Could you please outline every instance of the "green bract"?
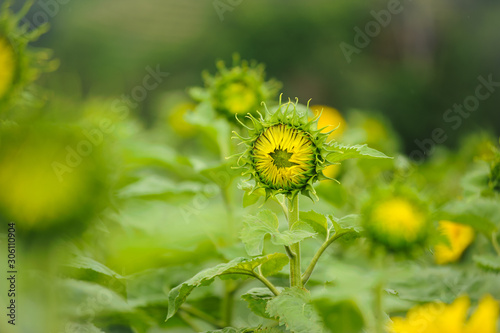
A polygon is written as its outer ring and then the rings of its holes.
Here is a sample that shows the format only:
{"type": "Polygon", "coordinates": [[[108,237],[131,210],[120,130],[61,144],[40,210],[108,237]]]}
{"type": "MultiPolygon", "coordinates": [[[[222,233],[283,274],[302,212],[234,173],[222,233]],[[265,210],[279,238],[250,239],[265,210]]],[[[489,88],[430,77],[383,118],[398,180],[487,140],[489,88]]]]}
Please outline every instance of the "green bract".
{"type": "Polygon", "coordinates": [[[0,111],[29,83],[33,81],[39,76],[41,72],[53,70],[57,67],[57,61],[50,61],[51,55],[48,50],[40,50],[34,51],[28,48],[28,43],[36,40],[39,36],[47,31],[49,25],[45,24],[29,32],[27,25],[19,26],[20,21],[29,9],[33,2],[27,2],[23,8],[17,13],[13,13],[10,9],[11,1],[6,1],[3,5],[0,11],[0,66],[1,70],[0,75],[0,111]]]}
{"type": "Polygon", "coordinates": [[[274,99],[282,84],[274,80],[265,81],[265,74],[264,65],[254,62],[248,63],[248,61],[240,60],[238,56],[234,56],[233,61],[233,66],[228,69],[223,61],[218,61],[216,64],[218,71],[215,75],[211,75],[207,72],[203,72],[203,77],[205,84],[205,88],[193,88],[190,92],[192,97],[199,102],[208,102],[218,113],[226,116],[229,120],[234,121],[235,114],[239,114],[254,113],[261,105],[261,101],[269,101],[274,99]]]}

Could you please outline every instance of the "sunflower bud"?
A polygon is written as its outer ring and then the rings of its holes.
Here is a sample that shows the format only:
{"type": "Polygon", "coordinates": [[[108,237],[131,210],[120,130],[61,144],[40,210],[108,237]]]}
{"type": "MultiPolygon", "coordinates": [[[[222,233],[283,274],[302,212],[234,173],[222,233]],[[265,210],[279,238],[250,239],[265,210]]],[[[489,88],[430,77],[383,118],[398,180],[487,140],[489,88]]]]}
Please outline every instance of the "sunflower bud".
{"type": "Polygon", "coordinates": [[[46,31],[47,25],[43,25],[28,33],[25,28],[20,25],[20,21],[33,3],[28,1],[18,14],[11,12],[9,7],[11,3],[9,0],[2,5],[0,19],[0,113],[4,109],[7,104],[28,84],[35,80],[41,72],[54,70],[58,64],[55,60],[50,60],[51,56],[47,50],[34,50],[29,48],[27,44],[37,38],[46,31]]]}
{"type": "Polygon", "coordinates": [[[245,138],[238,136],[246,145],[247,149],[240,155],[238,161],[239,167],[246,169],[243,175],[249,175],[255,182],[255,189],[264,188],[266,192],[266,197],[280,193],[292,197],[300,193],[310,197],[316,197],[313,185],[317,180],[326,179],[322,172],[330,164],[325,157],[330,153],[325,142],[329,133],[323,133],[317,129],[318,118],[308,119],[308,108],[299,104],[290,102],[282,103],[280,99],[279,107],[272,112],[265,108],[265,117],[259,114],[259,118],[255,118],[251,113],[246,116],[252,123],[254,127],[248,127],[249,137],[245,138]]]}
{"type": "Polygon", "coordinates": [[[213,76],[206,72],[204,73],[205,89],[195,88],[191,90],[191,94],[194,99],[200,102],[209,102],[214,110],[219,114],[226,116],[230,121],[234,121],[235,114],[243,114],[252,113],[261,108],[261,101],[269,101],[275,98],[278,91],[281,87],[281,83],[274,80],[265,81],[265,75],[264,66],[255,62],[249,63],[243,59],[241,62],[238,56],[234,56],[233,61],[233,67],[227,68],[224,62],[220,61],[217,64],[218,72],[213,76]]]}
{"type": "Polygon", "coordinates": [[[398,190],[394,192],[378,193],[372,196],[372,200],[365,206],[363,215],[365,228],[370,238],[376,243],[382,244],[390,250],[399,251],[407,250],[423,242],[428,234],[429,226],[427,210],[424,204],[412,193],[408,191],[398,190]]]}

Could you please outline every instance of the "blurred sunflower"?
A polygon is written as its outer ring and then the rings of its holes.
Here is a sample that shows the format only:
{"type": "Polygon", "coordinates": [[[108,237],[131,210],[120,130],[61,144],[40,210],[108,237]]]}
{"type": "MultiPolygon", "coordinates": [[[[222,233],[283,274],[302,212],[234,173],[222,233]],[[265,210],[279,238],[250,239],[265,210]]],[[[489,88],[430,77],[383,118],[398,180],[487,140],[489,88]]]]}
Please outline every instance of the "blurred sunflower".
{"type": "Polygon", "coordinates": [[[0,10],[0,69],[0,107],[4,106],[22,90],[26,85],[33,81],[39,76],[41,72],[54,70],[58,65],[57,61],[50,60],[51,56],[49,50],[39,50],[35,51],[28,48],[27,44],[35,40],[48,29],[48,25],[45,24],[29,32],[26,31],[26,27],[20,26],[20,21],[30,8],[33,2],[27,2],[18,13],[13,13],[10,9],[11,1],[5,1],[0,10]]]}
{"type": "Polygon", "coordinates": [[[331,163],[326,160],[326,156],[331,153],[327,148],[326,140],[328,135],[317,130],[318,118],[308,120],[308,110],[297,103],[289,102],[282,104],[280,100],[279,107],[273,113],[266,109],[265,118],[261,116],[257,119],[249,113],[246,117],[253,122],[253,128],[248,128],[250,137],[246,138],[237,135],[246,145],[248,149],[239,155],[238,163],[240,167],[247,168],[243,175],[249,175],[256,181],[255,188],[264,188],[267,196],[283,193],[292,197],[300,192],[306,196],[315,195],[315,191],[312,186],[316,180],[326,179],[322,171],[331,163]]]}
{"type": "Polygon", "coordinates": [[[261,102],[268,102],[273,100],[281,87],[281,83],[274,80],[265,81],[265,75],[264,66],[255,62],[248,63],[246,60],[240,60],[238,56],[233,56],[233,66],[228,69],[223,61],[216,62],[218,73],[213,76],[206,72],[203,73],[205,88],[194,88],[190,90],[191,97],[199,102],[209,102],[216,112],[225,116],[230,120],[234,122],[236,114],[241,114],[254,113],[261,108],[261,102]]]}
{"type": "Polygon", "coordinates": [[[452,304],[448,305],[441,303],[433,303],[417,306],[409,310],[405,318],[398,317],[392,318],[392,323],[389,324],[388,331],[391,333],[496,333],[499,313],[499,305],[497,301],[487,294],[480,301],[476,309],[467,321],[467,315],[470,305],[470,299],[466,296],[462,296],[456,299],[452,304]]]}
{"type": "Polygon", "coordinates": [[[439,221],[439,229],[444,236],[449,240],[449,244],[439,244],[435,246],[435,260],[437,264],[445,264],[457,261],[468,246],[470,245],[474,238],[474,232],[473,228],[469,226],[448,221],[439,221]]]}
{"type": "MultiPolygon", "coordinates": [[[[310,107],[315,117],[319,116],[318,127],[322,133],[329,133],[328,139],[331,140],[340,138],[346,129],[347,125],[345,120],[337,109],[331,107],[319,105],[314,105],[310,107]],[[332,129],[336,129],[333,132],[332,129]]],[[[340,164],[335,164],[327,167],[323,172],[328,178],[333,178],[337,177],[340,172],[341,166],[340,164]]]]}
{"type": "Polygon", "coordinates": [[[168,117],[168,122],[176,134],[183,137],[190,137],[196,135],[196,126],[190,123],[185,120],[185,115],[197,106],[193,103],[187,102],[183,102],[174,106],[170,113],[168,117]]]}
{"type": "Polygon", "coordinates": [[[394,192],[380,193],[375,193],[372,198],[364,208],[364,225],[370,237],[377,243],[379,243],[391,250],[403,250],[408,249],[424,241],[428,232],[429,226],[425,205],[412,193],[407,190],[398,190],[394,192]]]}
{"type": "Polygon", "coordinates": [[[106,170],[97,150],[83,135],[78,135],[78,128],[65,128],[55,125],[38,124],[29,126],[25,125],[0,124],[0,189],[0,217],[16,222],[21,229],[38,231],[47,230],[63,223],[67,225],[66,229],[80,229],[88,217],[90,217],[97,207],[104,194],[106,177],[106,170]]]}

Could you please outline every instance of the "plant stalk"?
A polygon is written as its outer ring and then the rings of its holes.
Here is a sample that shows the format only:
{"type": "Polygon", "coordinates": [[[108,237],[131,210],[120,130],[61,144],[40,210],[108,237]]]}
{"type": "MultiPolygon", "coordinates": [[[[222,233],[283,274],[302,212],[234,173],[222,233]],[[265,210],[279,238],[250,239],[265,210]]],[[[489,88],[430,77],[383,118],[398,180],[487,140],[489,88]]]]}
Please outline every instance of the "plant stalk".
{"type": "MultiPolygon", "coordinates": [[[[293,254],[293,257],[290,257],[290,287],[302,287],[301,268],[301,263],[300,242],[291,245],[290,249],[293,254]]],[[[299,220],[299,203],[298,194],[292,199],[288,198],[287,203],[287,215],[289,230],[291,230],[293,225],[299,220]]]]}
{"type": "Polygon", "coordinates": [[[277,296],[279,295],[279,292],[275,286],[265,277],[261,274],[256,273],[253,275],[269,288],[272,293],[277,296]]]}
{"type": "Polygon", "coordinates": [[[302,284],[305,285],[308,281],[319,259],[324,252],[328,247],[330,245],[336,240],[345,235],[353,231],[349,230],[345,230],[343,231],[335,234],[323,243],[314,256],[311,262],[302,276],[302,284]]]}

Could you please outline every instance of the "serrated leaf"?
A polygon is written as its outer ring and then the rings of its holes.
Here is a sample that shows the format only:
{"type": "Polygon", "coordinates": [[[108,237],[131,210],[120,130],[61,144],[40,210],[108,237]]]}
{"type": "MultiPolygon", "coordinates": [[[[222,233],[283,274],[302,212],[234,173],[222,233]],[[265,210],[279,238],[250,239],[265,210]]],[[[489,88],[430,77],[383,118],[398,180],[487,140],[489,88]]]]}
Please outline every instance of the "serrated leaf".
{"type": "Polygon", "coordinates": [[[475,255],[473,258],[474,262],[480,267],[487,271],[500,272],[500,257],[491,255],[475,255]]]}
{"type": "Polygon", "coordinates": [[[275,295],[267,288],[254,288],[245,293],[240,297],[245,300],[250,310],[257,315],[264,318],[271,319],[273,318],[267,314],[266,310],[267,302],[271,300],[275,295]]]}
{"type": "Polygon", "coordinates": [[[350,230],[354,231],[358,233],[362,232],[363,229],[360,224],[360,216],[356,214],[351,214],[345,216],[341,218],[338,218],[331,216],[332,222],[334,225],[336,233],[337,232],[339,232],[343,230],[350,230]]]}
{"type": "MultiPolygon", "coordinates": [[[[195,288],[204,285],[209,285],[217,277],[226,276],[233,278],[244,276],[252,276],[256,268],[271,261],[276,261],[283,262],[283,258],[287,255],[280,253],[277,253],[251,259],[241,258],[234,259],[227,263],[220,264],[214,267],[201,271],[192,278],[179,285],[171,290],[168,295],[168,314],[166,320],[167,320],[173,316],[189,295],[195,288]]],[[[276,265],[268,264],[271,266],[276,270],[276,265]]]]}
{"type": "Polygon", "coordinates": [[[326,217],[322,214],[317,213],[311,210],[312,211],[306,212],[300,212],[299,215],[299,220],[304,222],[308,224],[312,227],[315,232],[325,237],[326,238],[328,234],[328,222],[326,217]]]}
{"type": "Polygon", "coordinates": [[[266,310],[267,314],[278,319],[280,325],[285,325],[287,329],[295,333],[299,333],[322,332],[323,330],[319,322],[319,318],[313,307],[310,303],[310,295],[308,291],[304,289],[296,287],[287,288],[281,293],[273,299],[268,302],[266,310]]]}
{"type": "Polygon", "coordinates": [[[393,158],[386,155],[381,152],[374,149],[370,148],[366,145],[361,145],[347,146],[338,142],[334,142],[330,148],[335,151],[327,157],[328,161],[333,163],[337,163],[343,161],[347,159],[358,158],[372,159],[387,158],[393,158]]]}
{"type": "Polygon", "coordinates": [[[241,238],[249,255],[259,255],[263,253],[264,238],[268,233],[271,237],[271,242],[276,245],[286,245],[288,246],[298,242],[306,238],[314,236],[316,234],[310,230],[306,230],[303,224],[297,224],[292,230],[288,230],[281,232],[279,230],[279,223],[278,218],[275,213],[269,210],[262,210],[255,216],[249,216],[244,223],[243,229],[241,233],[241,238]]]}

